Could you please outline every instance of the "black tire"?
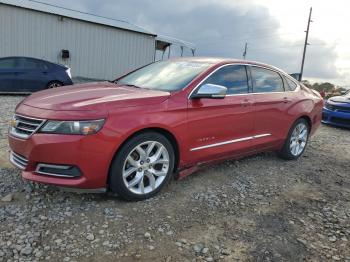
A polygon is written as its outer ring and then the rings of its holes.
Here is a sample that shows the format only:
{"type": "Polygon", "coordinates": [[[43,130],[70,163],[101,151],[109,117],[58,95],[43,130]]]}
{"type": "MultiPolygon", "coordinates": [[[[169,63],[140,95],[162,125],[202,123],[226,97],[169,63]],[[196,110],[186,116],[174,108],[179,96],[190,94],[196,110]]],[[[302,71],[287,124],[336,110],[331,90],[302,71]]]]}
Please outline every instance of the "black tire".
{"type": "Polygon", "coordinates": [[[299,118],[301,119],[296,120],[290,129],[287,137],[283,146],[281,150],[277,152],[279,157],[280,157],[287,160],[294,160],[299,158],[304,152],[307,146],[308,141],[310,132],[310,128],[309,123],[303,118],[299,118]],[[305,145],[301,152],[296,155],[292,153],[291,144],[292,135],[296,127],[301,124],[306,126],[305,127],[307,128],[307,136],[306,140],[305,145]]]}
{"type": "MultiPolygon", "coordinates": [[[[157,194],[169,181],[172,176],[174,168],[175,159],[174,150],[172,145],[166,137],[159,133],[155,132],[148,132],[146,133],[142,133],[133,137],[126,142],[120,149],[117,153],[112,162],[111,167],[109,173],[109,189],[120,197],[128,201],[137,201],[146,199],[151,197],[157,194]],[[137,146],[148,141],[154,141],[159,143],[164,146],[167,151],[169,159],[169,163],[168,170],[163,181],[162,181],[160,185],[151,192],[142,194],[138,194],[133,192],[129,189],[125,183],[123,176],[124,165],[126,165],[126,160],[130,153],[134,151],[137,146]]],[[[159,177],[153,176],[157,179],[159,177]]]]}
{"type": "Polygon", "coordinates": [[[64,84],[59,81],[52,81],[48,83],[46,87],[48,88],[46,89],[58,88],[56,87],[64,86],[62,85],[64,84]]]}

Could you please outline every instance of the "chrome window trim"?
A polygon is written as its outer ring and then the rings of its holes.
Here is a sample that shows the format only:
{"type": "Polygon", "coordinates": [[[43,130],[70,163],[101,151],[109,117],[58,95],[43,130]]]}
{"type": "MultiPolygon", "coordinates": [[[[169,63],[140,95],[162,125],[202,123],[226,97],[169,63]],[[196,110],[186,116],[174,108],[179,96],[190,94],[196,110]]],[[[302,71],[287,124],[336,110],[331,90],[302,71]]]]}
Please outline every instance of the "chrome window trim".
{"type": "MultiPolygon", "coordinates": [[[[286,74],[275,69],[260,65],[257,65],[245,63],[230,63],[221,66],[217,68],[198,83],[192,90],[188,96],[189,101],[190,100],[192,95],[204,81],[205,81],[213,74],[222,68],[228,66],[236,65],[247,66],[254,66],[273,71],[279,74],[282,79],[282,75],[283,76],[287,77],[293,81],[298,86],[293,90],[286,90],[283,92],[265,92],[259,93],[251,92],[240,94],[230,94],[225,96],[227,97],[244,95],[259,94],[268,94],[285,93],[296,92],[300,90],[300,84],[291,79],[291,77],[286,74]]],[[[249,76],[247,76],[248,78],[248,82],[249,80],[249,76]]]]}
{"type": "Polygon", "coordinates": [[[267,133],[265,134],[260,134],[252,136],[235,139],[221,142],[212,144],[209,144],[204,146],[196,147],[189,150],[191,151],[195,151],[209,148],[214,147],[230,144],[240,142],[256,139],[264,137],[271,136],[271,134],[267,133]]]}

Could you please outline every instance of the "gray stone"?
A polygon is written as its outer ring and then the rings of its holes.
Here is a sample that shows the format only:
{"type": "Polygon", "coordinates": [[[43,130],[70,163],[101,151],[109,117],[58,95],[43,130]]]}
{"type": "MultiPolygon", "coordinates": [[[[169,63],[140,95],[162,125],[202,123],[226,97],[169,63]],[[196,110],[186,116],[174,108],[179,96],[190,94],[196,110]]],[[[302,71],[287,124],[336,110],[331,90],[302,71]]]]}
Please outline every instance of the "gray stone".
{"type": "Polygon", "coordinates": [[[21,250],[21,254],[26,256],[30,256],[28,255],[32,254],[33,249],[29,246],[27,246],[21,250]]]}
{"type": "Polygon", "coordinates": [[[227,256],[231,254],[229,253],[231,253],[229,249],[222,249],[221,252],[221,254],[227,256]]]}
{"type": "Polygon", "coordinates": [[[193,246],[193,250],[197,253],[200,253],[204,247],[205,246],[201,243],[197,243],[193,246]]]}
{"type": "Polygon", "coordinates": [[[207,254],[209,250],[209,248],[205,247],[201,250],[202,255],[203,254],[207,254]]]}
{"type": "Polygon", "coordinates": [[[332,237],[329,237],[329,241],[332,242],[334,242],[338,239],[334,236],[330,236],[332,237]]]}
{"type": "Polygon", "coordinates": [[[89,233],[86,235],[86,239],[90,241],[94,240],[95,238],[94,234],[90,233],[89,233]]]}
{"type": "Polygon", "coordinates": [[[11,194],[8,194],[0,199],[2,200],[0,201],[5,202],[11,202],[13,199],[13,193],[9,193],[11,194]]]}

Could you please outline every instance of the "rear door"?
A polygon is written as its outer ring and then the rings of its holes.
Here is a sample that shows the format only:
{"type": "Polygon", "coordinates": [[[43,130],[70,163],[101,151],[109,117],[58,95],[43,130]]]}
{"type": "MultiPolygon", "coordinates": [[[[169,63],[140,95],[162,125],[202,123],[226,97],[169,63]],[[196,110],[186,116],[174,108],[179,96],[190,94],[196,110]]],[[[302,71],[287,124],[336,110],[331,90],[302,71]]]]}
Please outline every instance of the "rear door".
{"type": "Polygon", "coordinates": [[[262,67],[256,66],[249,66],[250,70],[253,88],[254,100],[255,102],[254,107],[255,115],[254,126],[256,135],[258,138],[253,140],[254,144],[258,150],[262,149],[265,147],[272,147],[284,140],[286,132],[289,130],[292,118],[288,113],[289,108],[292,106],[294,98],[292,92],[285,92],[285,83],[281,75],[277,71],[262,67]]]}
{"type": "Polygon", "coordinates": [[[14,88],[15,72],[16,62],[15,58],[4,58],[0,59],[0,92],[12,92],[16,91],[12,88],[14,88]]]}
{"type": "Polygon", "coordinates": [[[197,162],[204,162],[215,159],[226,158],[231,155],[242,154],[252,149],[252,145],[250,139],[254,130],[254,120],[253,103],[249,89],[246,67],[243,65],[228,65],[219,69],[213,73],[196,88],[194,92],[201,86],[205,84],[214,84],[227,87],[228,93],[224,99],[209,99],[205,98],[188,100],[188,120],[189,150],[190,160],[197,162]]]}
{"type": "Polygon", "coordinates": [[[28,58],[20,58],[18,62],[18,68],[16,71],[17,75],[15,83],[16,87],[20,88],[28,92],[35,92],[46,88],[47,83],[49,82],[48,69],[44,62],[36,59],[28,58]]]}

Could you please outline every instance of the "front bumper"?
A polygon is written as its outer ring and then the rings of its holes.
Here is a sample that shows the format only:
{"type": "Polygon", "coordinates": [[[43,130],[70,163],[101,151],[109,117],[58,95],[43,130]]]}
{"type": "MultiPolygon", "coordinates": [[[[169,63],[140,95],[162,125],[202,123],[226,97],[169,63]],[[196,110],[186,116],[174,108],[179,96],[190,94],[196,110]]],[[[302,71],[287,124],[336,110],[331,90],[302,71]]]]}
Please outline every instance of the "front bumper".
{"type": "Polygon", "coordinates": [[[22,169],[22,177],[27,180],[64,187],[84,189],[95,189],[106,188],[108,174],[110,163],[114,155],[116,143],[113,143],[104,133],[102,128],[98,134],[87,136],[73,135],[43,134],[37,133],[31,136],[27,139],[22,139],[9,135],[9,143],[11,151],[10,160],[14,165],[22,169]],[[44,174],[37,171],[40,164],[44,164],[63,166],[73,166],[78,168],[82,175],[75,177],[56,176],[51,174],[44,174]]]}
{"type": "Polygon", "coordinates": [[[349,113],[345,112],[333,111],[328,109],[324,107],[323,109],[322,122],[323,123],[337,126],[350,128],[350,111],[349,113]]]}

